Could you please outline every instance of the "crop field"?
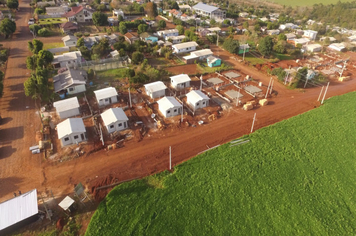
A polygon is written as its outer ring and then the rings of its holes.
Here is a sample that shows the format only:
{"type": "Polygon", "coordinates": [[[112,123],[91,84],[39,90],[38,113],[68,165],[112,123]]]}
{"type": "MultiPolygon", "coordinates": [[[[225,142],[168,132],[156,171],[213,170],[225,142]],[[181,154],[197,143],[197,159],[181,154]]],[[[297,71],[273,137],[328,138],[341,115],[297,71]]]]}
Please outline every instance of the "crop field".
{"type": "Polygon", "coordinates": [[[283,0],[270,0],[270,2],[273,2],[281,5],[290,6],[314,6],[312,5],[317,4],[321,3],[324,5],[335,4],[340,1],[341,2],[350,2],[350,0],[301,0],[297,1],[283,0]]]}
{"type": "Polygon", "coordinates": [[[356,182],[353,178],[356,174],[356,124],[355,120],[356,110],[354,103],[356,96],[355,92],[327,100],[324,105],[311,111],[257,131],[243,138],[248,138],[251,142],[231,147],[227,144],[200,155],[174,168],[174,173],[165,172],[139,180],[122,184],[113,189],[99,206],[88,227],[86,235],[267,235],[354,235],[356,230],[356,182]]]}

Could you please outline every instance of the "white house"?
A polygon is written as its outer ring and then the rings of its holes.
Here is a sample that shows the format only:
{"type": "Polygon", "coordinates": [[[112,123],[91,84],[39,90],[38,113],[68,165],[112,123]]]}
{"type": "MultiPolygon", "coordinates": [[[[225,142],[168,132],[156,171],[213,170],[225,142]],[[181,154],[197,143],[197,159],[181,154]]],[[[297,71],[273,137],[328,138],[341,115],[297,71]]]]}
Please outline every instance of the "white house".
{"type": "Polygon", "coordinates": [[[55,68],[64,68],[71,65],[76,65],[82,62],[82,56],[80,51],[73,51],[75,52],[70,52],[59,55],[54,56],[52,63],[53,64],[55,68]]]}
{"type": "Polygon", "coordinates": [[[113,16],[117,16],[115,17],[122,16],[124,19],[125,15],[124,17],[124,12],[120,9],[113,9],[113,16]]]}
{"type": "Polygon", "coordinates": [[[194,63],[195,60],[203,60],[213,55],[213,52],[209,49],[201,49],[203,50],[193,51],[189,56],[185,56],[184,55],[183,60],[185,60],[187,64],[194,63]]]}
{"type": "Polygon", "coordinates": [[[86,133],[86,131],[82,118],[69,118],[64,121],[58,124],[57,127],[58,139],[62,140],[61,141],[62,147],[67,145],[80,143],[81,142],[87,140],[86,133]]]}
{"type": "Polygon", "coordinates": [[[175,116],[181,114],[182,110],[182,106],[174,97],[168,96],[169,97],[164,97],[158,101],[157,102],[159,107],[159,111],[163,114],[163,116],[167,118],[175,116]]]}
{"type": "Polygon", "coordinates": [[[210,27],[212,28],[207,28],[207,30],[211,33],[216,33],[217,34],[221,32],[221,28],[219,27],[210,27]]]}
{"type": "Polygon", "coordinates": [[[329,42],[332,43],[338,40],[335,39],[337,38],[331,37],[321,37],[320,40],[322,42],[326,40],[328,38],[329,38],[329,42]]]}
{"type": "Polygon", "coordinates": [[[298,38],[300,39],[295,39],[293,40],[296,47],[299,43],[301,45],[305,45],[310,42],[310,40],[306,38],[298,38]]]}
{"type": "Polygon", "coordinates": [[[176,36],[168,36],[164,39],[166,39],[166,41],[170,41],[171,40],[173,44],[177,44],[182,42],[186,37],[185,35],[180,35],[176,36]]]}
{"type": "Polygon", "coordinates": [[[46,12],[46,14],[54,18],[59,18],[64,14],[65,14],[67,9],[61,6],[57,7],[47,7],[45,8],[46,12]]]}
{"type": "Polygon", "coordinates": [[[77,41],[78,40],[76,36],[70,35],[68,35],[66,36],[61,39],[63,42],[65,46],[72,47],[76,47],[77,41]]]}
{"type": "Polygon", "coordinates": [[[95,96],[99,106],[103,106],[111,104],[119,102],[117,98],[118,94],[115,88],[111,87],[107,87],[109,88],[106,88],[94,91],[95,96]]]}
{"type": "Polygon", "coordinates": [[[165,38],[171,36],[177,36],[179,35],[179,31],[176,29],[168,29],[170,30],[165,30],[157,31],[158,36],[163,37],[161,38],[165,38]]]}
{"type": "Polygon", "coordinates": [[[240,14],[239,12],[239,17],[243,18],[247,18],[249,15],[249,13],[245,12],[241,12],[240,14]]]}
{"type": "Polygon", "coordinates": [[[285,34],[287,38],[287,40],[292,40],[296,38],[296,35],[292,33],[289,33],[285,34]]]}
{"type": "Polygon", "coordinates": [[[332,43],[334,44],[330,44],[328,47],[328,49],[334,50],[337,51],[345,51],[346,49],[345,45],[342,43],[332,43]]]}
{"type": "Polygon", "coordinates": [[[322,46],[319,44],[309,44],[304,46],[303,45],[303,49],[304,51],[313,52],[320,52],[322,50],[322,46]]]}
{"type": "Polygon", "coordinates": [[[222,10],[217,7],[212,6],[201,2],[200,2],[192,7],[195,12],[200,15],[208,17],[212,19],[219,20],[225,19],[226,17],[226,12],[222,10]]]}
{"type": "Polygon", "coordinates": [[[157,82],[154,82],[147,84],[144,85],[146,93],[146,94],[152,98],[156,98],[165,96],[165,91],[167,87],[166,86],[163,82],[159,81],[155,81],[157,82]]]}
{"type": "Polygon", "coordinates": [[[177,44],[172,46],[173,52],[174,53],[178,53],[176,54],[182,53],[194,51],[197,49],[195,48],[199,45],[197,43],[193,41],[194,42],[189,42],[177,44]]]}
{"type": "Polygon", "coordinates": [[[54,89],[55,92],[58,93],[64,92],[64,91],[69,94],[75,94],[79,93],[84,92],[86,91],[86,87],[85,87],[87,79],[87,72],[83,70],[78,70],[70,69],[66,71],[53,77],[54,89]]]}
{"type": "Polygon", "coordinates": [[[267,30],[267,34],[270,35],[279,35],[280,34],[280,30],[267,30]]]}
{"type": "Polygon", "coordinates": [[[309,30],[304,30],[303,38],[304,37],[309,38],[311,40],[315,40],[318,32],[317,31],[309,30]]]}
{"type": "Polygon", "coordinates": [[[75,116],[80,115],[80,109],[79,111],[80,106],[77,97],[73,97],[73,98],[66,99],[58,101],[53,103],[53,105],[56,109],[56,111],[58,115],[61,119],[63,119],[75,116]]]}
{"type": "Polygon", "coordinates": [[[116,131],[124,130],[124,129],[128,128],[128,122],[127,124],[128,118],[122,108],[115,107],[117,108],[111,108],[102,113],[101,116],[104,124],[108,132],[108,133],[112,133],[116,131]]]}
{"type": "Polygon", "coordinates": [[[209,97],[199,90],[192,90],[186,95],[187,97],[187,103],[188,103],[190,107],[192,107],[194,111],[200,108],[207,107],[209,103],[209,97]]]}
{"type": "Polygon", "coordinates": [[[181,89],[185,88],[190,87],[190,81],[191,81],[190,77],[186,74],[181,74],[179,75],[178,75],[170,77],[171,81],[171,86],[176,89],[181,89]]]}
{"type": "Polygon", "coordinates": [[[26,222],[35,222],[38,218],[38,207],[37,190],[35,189],[4,201],[0,203],[0,235],[6,235],[9,233],[9,229],[14,228],[18,229],[26,222]]]}

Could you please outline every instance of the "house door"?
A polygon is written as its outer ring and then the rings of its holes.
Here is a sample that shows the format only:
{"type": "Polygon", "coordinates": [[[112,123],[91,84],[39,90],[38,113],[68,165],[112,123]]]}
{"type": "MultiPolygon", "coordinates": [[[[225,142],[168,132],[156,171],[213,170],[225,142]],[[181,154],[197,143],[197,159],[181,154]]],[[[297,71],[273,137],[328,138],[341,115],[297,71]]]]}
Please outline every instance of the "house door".
{"type": "Polygon", "coordinates": [[[81,139],[84,140],[85,140],[84,134],[81,134],[81,139]]]}
{"type": "Polygon", "coordinates": [[[113,103],[112,102],[111,98],[109,98],[109,104],[113,103]]]}

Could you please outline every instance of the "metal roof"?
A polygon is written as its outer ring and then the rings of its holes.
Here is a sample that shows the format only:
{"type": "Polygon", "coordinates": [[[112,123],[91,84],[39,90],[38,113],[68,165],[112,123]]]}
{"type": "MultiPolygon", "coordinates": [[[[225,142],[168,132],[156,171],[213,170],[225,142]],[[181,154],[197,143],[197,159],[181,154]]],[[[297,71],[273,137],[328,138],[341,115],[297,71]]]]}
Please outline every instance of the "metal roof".
{"type": "Polygon", "coordinates": [[[167,29],[169,30],[165,30],[157,31],[158,34],[163,34],[174,33],[178,33],[179,32],[178,29],[167,29]]]}
{"type": "Polygon", "coordinates": [[[183,106],[173,97],[169,96],[168,97],[164,97],[161,99],[157,101],[160,110],[167,110],[175,107],[179,107],[183,106]]]}
{"type": "Polygon", "coordinates": [[[147,92],[148,91],[152,93],[153,92],[164,90],[167,88],[165,84],[161,81],[155,81],[157,82],[148,83],[150,84],[145,84],[144,86],[147,92]]]}
{"type": "Polygon", "coordinates": [[[198,44],[196,42],[192,41],[193,42],[188,42],[177,44],[173,46],[171,47],[173,47],[179,50],[179,49],[183,49],[184,48],[198,46],[198,44]]]}
{"type": "Polygon", "coordinates": [[[75,60],[76,60],[80,57],[82,56],[80,51],[75,51],[71,52],[65,53],[61,55],[58,55],[54,56],[54,58],[52,62],[52,64],[64,61],[75,60]]]}
{"type": "Polygon", "coordinates": [[[66,36],[61,39],[63,42],[73,40],[77,40],[77,37],[72,35],[68,35],[66,36]]]}
{"type": "Polygon", "coordinates": [[[209,55],[213,55],[213,52],[209,49],[204,49],[200,50],[191,52],[191,55],[193,55],[197,57],[205,56],[209,55]]]}
{"type": "Polygon", "coordinates": [[[198,101],[205,100],[209,100],[209,97],[199,90],[194,90],[190,91],[186,96],[187,96],[187,101],[189,101],[193,103],[200,102],[198,101]]]}
{"type": "Polygon", "coordinates": [[[192,7],[194,8],[192,9],[195,9],[211,13],[212,12],[219,9],[218,7],[211,6],[207,4],[200,2],[192,7]]]}
{"type": "Polygon", "coordinates": [[[96,97],[98,101],[104,99],[112,97],[119,95],[118,94],[115,88],[111,87],[107,87],[109,88],[106,88],[94,91],[96,97]]]}
{"type": "Polygon", "coordinates": [[[187,74],[181,74],[179,75],[178,75],[170,77],[170,79],[174,81],[177,84],[184,83],[192,80],[190,78],[187,74]]]}
{"type": "Polygon", "coordinates": [[[83,70],[78,70],[70,69],[66,71],[53,77],[54,89],[55,93],[73,86],[81,85],[85,85],[86,84],[86,80],[87,72],[83,70]]]}
{"type": "Polygon", "coordinates": [[[67,196],[58,204],[63,210],[67,210],[75,201],[71,198],[68,196],[67,196]]]}
{"type": "Polygon", "coordinates": [[[0,231],[8,227],[28,218],[38,213],[37,190],[35,189],[8,200],[4,202],[0,203],[0,231]]]}
{"type": "Polygon", "coordinates": [[[79,103],[77,97],[72,97],[74,98],[71,98],[59,101],[53,103],[53,105],[56,109],[57,112],[61,112],[69,110],[76,108],[79,108],[79,103]]]}
{"type": "Polygon", "coordinates": [[[111,108],[102,113],[101,116],[103,120],[105,126],[107,126],[118,121],[127,121],[128,119],[128,118],[122,108],[118,108],[118,107],[116,108],[111,108]]]}
{"type": "Polygon", "coordinates": [[[77,133],[82,133],[86,132],[86,131],[82,118],[69,118],[64,121],[58,124],[57,127],[58,138],[60,139],[70,134],[77,133]]]}
{"type": "Polygon", "coordinates": [[[209,28],[207,29],[211,32],[221,31],[221,28],[217,27],[211,27],[213,28],[209,28]]]}
{"type": "Polygon", "coordinates": [[[120,53],[116,50],[115,50],[111,52],[110,51],[110,55],[113,57],[120,55],[118,54],[120,53]]]}

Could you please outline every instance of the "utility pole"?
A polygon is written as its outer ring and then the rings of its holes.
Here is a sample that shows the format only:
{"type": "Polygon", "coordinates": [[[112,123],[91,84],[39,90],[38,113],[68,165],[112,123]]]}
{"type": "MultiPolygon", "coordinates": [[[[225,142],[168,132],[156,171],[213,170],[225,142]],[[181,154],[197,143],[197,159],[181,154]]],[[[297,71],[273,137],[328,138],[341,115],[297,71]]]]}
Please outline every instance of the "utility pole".
{"type": "Polygon", "coordinates": [[[131,99],[130,88],[129,86],[128,90],[129,94],[129,98],[130,108],[132,107],[131,99]]]}
{"type": "Polygon", "coordinates": [[[329,81],[325,90],[325,92],[323,98],[321,102],[322,105],[323,103],[325,98],[329,85],[330,82],[329,81]]]}
{"type": "Polygon", "coordinates": [[[270,95],[272,93],[274,82],[273,78],[272,81],[270,89],[270,95]]]}
{"type": "Polygon", "coordinates": [[[254,132],[253,131],[255,121],[256,115],[256,114],[255,112],[252,125],[250,133],[254,132]]]}
{"type": "Polygon", "coordinates": [[[201,74],[200,79],[200,92],[202,89],[202,79],[203,79],[201,74]]]}
{"type": "Polygon", "coordinates": [[[184,104],[182,102],[182,106],[181,119],[181,123],[183,123],[183,114],[184,108],[184,104]]]}
{"type": "Polygon", "coordinates": [[[320,101],[321,95],[323,91],[324,87],[323,85],[322,88],[317,101],[320,101]]]}
{"type": "Polygon", "coordinates": [[[243,59],[244,62],[246,48],[246,45],[244,45],[243,59]]]}
{"type": "Polygon", "coordinates": [[[171,170],[172,163],[171,160],[171,145],[169,148],[169,170],[171,170]]]}
{"type": "Polygon", "coordinates": [[[266,93],[265,98],[266,100],[268,93],[271,83],[272,77],[271,76],[268,86],[266,93]]]}

